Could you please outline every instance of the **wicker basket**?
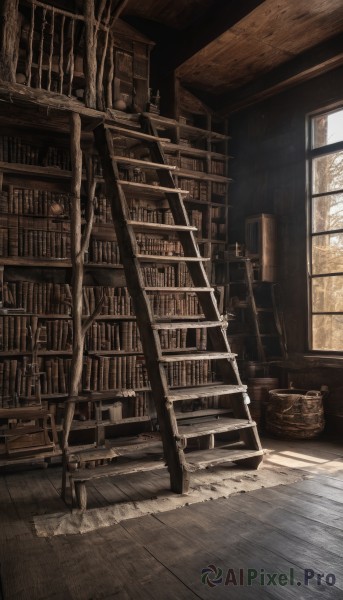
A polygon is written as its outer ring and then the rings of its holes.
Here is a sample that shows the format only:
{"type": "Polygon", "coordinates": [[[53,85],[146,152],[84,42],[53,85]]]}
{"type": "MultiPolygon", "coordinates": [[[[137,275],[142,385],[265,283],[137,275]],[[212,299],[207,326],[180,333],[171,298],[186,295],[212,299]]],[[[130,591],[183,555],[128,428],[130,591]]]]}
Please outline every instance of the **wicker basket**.
{"type": "Polygon", "coordinates": [[[323,430],[325,425],[323,408],[322,395],[320,391],[292,389],[276,389],[269,391],[269,397],[270,401],[267,405],[266,418],[266,428],[268,432],[279,437],[301,439],[309,439],[318,436],[323,430]]]}
{"type": "Polygon", "coordinates": [[[260,377],[262,378],[250,378],[248,381],[248,392],[251,402],[249,409],[252,417],[262,432],[265,428],[265,419],[266,405],[268,402],[268,394],[269,390],[273,389],[279,384],[279,380],[275,378],[260,377]]]}

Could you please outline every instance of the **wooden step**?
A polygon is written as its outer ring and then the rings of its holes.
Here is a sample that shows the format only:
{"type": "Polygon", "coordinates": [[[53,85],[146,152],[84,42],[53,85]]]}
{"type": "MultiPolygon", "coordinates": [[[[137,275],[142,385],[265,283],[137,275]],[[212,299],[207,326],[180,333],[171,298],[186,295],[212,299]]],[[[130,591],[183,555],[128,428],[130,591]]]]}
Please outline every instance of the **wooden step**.
{"type": "Polygon", "coordinates": [[[192,400],[209,397],[227,395],[246,392],[248,387],[244,385],[231,385],[216,383],[217,384],[188,388],[183,388],[172,390],[170,390],[170,395],[168,395],[168,400],[172,402],[187,400],[192,400]]]}
{"type": "Polygon", "coordinates": [[[175,416],[178,422],[194,419],[198,419],[198,420],[209,417],[214,417],[224,415],[228,416],[230,414],[231,416],[233,412],[232,408],[214,408],[212,409],[205,409],[191,410],[182,412],[178,411],[175,411],[175,416]]]}
{"type": "Polygon", "coordinates": [[[176,170],[176,166],[172,165],[169,165],[147,161],[140,159],[116,155],[110,155],[110,158],[118,163],[127,165],[131,165],[135,166],[140,167],[140,166],[146,169],[162,170],[166,170],[170,171],[172,170],[176,170]]]}
{"type": "Polygon", "coordinates": [[[208,328],[222,327],[226,324],[221,321],[196,321],[194,322],[184,322],[180,323],[176,322],[164,322],[154,323],[152,326],[153,329],[162,330],[188,329],[208,328]]]}
{"type": "Polygon", "coordinates": [[[187,226],[170,224],[153,223],[130,220],[127,220],[127,224],[133,227],[138,230],[144,230],[142,231],[149,230],[159,232],[168,231],[175,232],[197,231],[196,227],[191,225],[187,226]]]}
{"type": "MultiPolygon", "coordinates": [[[[213,292],[215,288],[211,287],[164,287],[150,286],[144,287],[145,291],[153,291],[169,293],[188,293],[186,292],[198,293],[213,292]]],[[[181,318],[181,315],[179,315],[174,318],[181,318]]]]}
{"type": "Polygon", "coordinates": [[[37,406],[37,407],[0,409],[0,419],[13,419],[28,420],[39,419],[47,416],[51,413],[46,409],[42,409],[41,406],[37,406]]]}
{"type": "Polygon", "coordinates": [[[42,445],[21,447],[15,448],[7,448],[7,455],[11,457],[19,457],[23,456],[24,457],[30,455],[31,459],[33,460],[36,458],[35,455],[39,455],[42,453],[50,453],[50,454],[54,453],[55,448],[55,444],[52,442],[42,445]]]}
{"type": "Polygon", "coordinates": [[[187,353],[179,354],[163,355],[160,359],[161,362],[168,363],[188,360],[192,361],[199,360],[222,360],[224,359],[233,360],[237,355],[229,352],[214,352],[206,351],[204,352],[199,352],[191,354],[185,354],[187,353]]]}
{"type": "Polygon", "coordinates": [[[11,438],[17,438],[28,435],[32,435],[32,434],[45,432],[44,428],[38,425],[29,426],[23,425],[25,426],[19,426],[8,429],[0,430],[0,437],[11,438]]]}
{"type": "Polygon", "coordinates": [[[153,142],[159,141],[166,142],[172,141],[168,138],[157,137],[153,135],[146,134],[138,130],[132,130],[117,126],[118,125],[111,125],[105,124],[105,130],[115,131],[121,134],[121,136],[126,137],[126,136],[153,142]]]}
{"type": "Polygon", "coordinates": [[[105,460],[110,460],[120,455],[114,449],[110,448],[90,448],[92,449],[87,449],[76,452],[71,452],[68,456],[68,460],[69,468],[73,465],[81,464],[92,461],[105,460]]]}
{"type": "Polygon", "coordinates": [[[227,417],[221,417],[217,419],[211,418],[197,422],[196,418],[188,424],[178,424],[178,433],[176,438],[180,440],[185,440],[218,433],[222,433],[239,430],[254,426],[255,423],[246,419],[238,419],[227,417]]]}
{"type": "Polygon", "coordinates": [[[148,184],[131,181],[124,180],[119,178],[118,184],[122,186],[136,188],[145,191],[159,192],[177,194],[188,195],[190,191],[175,187],[173,188],[167,187],[159,185],[148,184]]]}
{"type": "Polygon", "coordinates": [[[92,469],[83,468],[77,470],[71,474],[73,481],[87,481],[107,477],[111,477],[132,474],[138,472],[143,472],[165,468],[167,468],[163,459],[157,460],[153,460],[150,458],[142,458],[133,460],[127,459],[121,463],[117,462],[110,465],[99,467],[92,469]]]}
{"type": "Polygon", "coordinates": [[[200,257],[177,256],[159,255],[137,254],[134,256],[141,261],[152,262],[205,262],[210,260],[210,258],[204,257],[198,256],[200,257]]]}
{"type": "Polygon", "coordinates": [[[68,462],[69,464],[73,463],[80,464],[91,461],[104,460],[111,460],[120,456],[125,456],[131,453],[142,451],[146,449],[154,449],[155,451],[162,450],[161,442],[159,433],[154,435],[143,437],[136,436],[130,439],[120,438],[117,440],[113,440],[114,445],[108,448],[100,447],[96,447],[84,449],[77,451],[73,451],[73,448],[70,448],[70,453],[68,457],[68,462]]]}
{"type": "Polygon", "coordinates": [[[254,450],[238,447],[222,446],[207,450],[202,450],[185,453],[186,464],[189,470],[192,471],[198,470],[230,462],[236,462],[240,460],[250,459],[263,456],[263,450],[254,450]]]}

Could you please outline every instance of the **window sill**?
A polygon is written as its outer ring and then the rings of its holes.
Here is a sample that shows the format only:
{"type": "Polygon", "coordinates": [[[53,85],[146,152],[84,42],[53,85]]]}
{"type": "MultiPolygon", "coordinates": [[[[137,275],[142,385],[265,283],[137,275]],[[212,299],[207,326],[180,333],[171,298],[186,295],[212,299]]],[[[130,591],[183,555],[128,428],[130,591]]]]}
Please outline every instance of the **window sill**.
{"type": "Polygon", "coordinates": [[[315,368],[343,368],[343,354],[326,354],[296,353],[289,356],[289,358],[283,361],[277,363],[284,368],[294,370],[301,370],[315,368]]]}

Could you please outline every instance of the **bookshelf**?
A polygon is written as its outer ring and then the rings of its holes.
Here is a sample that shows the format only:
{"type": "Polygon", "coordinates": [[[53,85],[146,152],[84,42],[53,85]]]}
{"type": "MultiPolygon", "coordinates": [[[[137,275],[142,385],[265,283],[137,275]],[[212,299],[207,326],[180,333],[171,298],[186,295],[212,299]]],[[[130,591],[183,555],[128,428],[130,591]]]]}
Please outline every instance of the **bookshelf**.
{"type": "Polygon", "coordinates": [[[227,124],[208,112],[196,112],[182,111],[179,120],[165,118],[159,115],[152,115],[151,118],[160,135],[168,137],[171,141],[162,143],[163,148],[169,164],[175,166],[174,177],[178,187],[188,192],[185,200],[191,224],[195,225],[198,230],[197,237],[204,256],[208,256],[211,260],[208,268],[211,282],[218,286],[225,286],[227,282],[227,276],[224,258],[228,240],[228,199],[230,179],[228,175],[228,149],[229,137],[227,133],[227,124]]]}
{"type": "MultiPolygon", "coordinates": [[[[35,130],[30,124],[33,109],[11,106],[12,125],[5,106],[0,109],[0,264],[3,268],[1,286],[0,406],[4,408],[28,406],[36,402],[36,379],[32,370],[32,334],[40,329],[36,355],[42,406],[57,418],[57,431],[61,430],[64,403],[68,397],[73,335],[72,312],[72,288],[73,272],[70,254],[72,178],[67,116],[64,121],[59,112],[51,110],[47,133],[45,115],[35,110],[35,130]]],[[[94,204],[94,220],[84,267],[84,284],[82,290],[82,321],[86,322],[102,299],[101,310],[86,334],[78,418],[73,425],[72,444],[81,440],[94,441],[98,425],[93,398],[97,395],[113,397],[100,423],[113,434],[122,427],[148,426],[151,412],[149,385],[131,301],[126,288],[102,176],[85,118],[82,133],[83,159],[92,156],[96,185],[94,204]],[[113,404],[118,402],[116,395],[121,389],[134,390],[134,397],[120,398],[114,417],[113,404]]],[[[172,141],[163,145],[169,160],[177,163],[174,175],[178,186],[189,193],[187,197],[187,209],[191,224],[196,227],[202,253],[210,258],[211,281],[221,289],[224,283],[220,259],[226,248],[228,179],[226,149],[229,137],[223,131],[217,131],[217,122],[207,115],[204,129],[188,123],[152,115],[162,138],[170,137],[172,141]]],[[[134,161],[142,157],[139,148],[127,138],[118,136],[117,154],[129,159],[120,176],[129,183],[143,180],[150,189],[130,190],[130,219],[152,223],[152,231],[138,233],[139,252],[150,257],[142,269],[146,288],[160,288],[164,292],[147,291],[153,298],[153,314],[180,320],[198,320],[202,315],[196,294],[174,294],[165,288],[191,286],[188,270],[176,258],[182,254],[180,245],[168,232],[159,233],[158,224],[174,224],[171,213],[155,188],[154,175],[148,170],[136,168],[134,161]],[[155,262],[153,256],[166,255],[165,263],[155,262]]],[[[185,361],[167,364],[167,375],[174,387],[205,385],[217,378],[209,361],[185,361]]],[[[207,330],[189,331],[181,330],[161,331],[162,346],[183,351],[207,348],[207,330]]],[[[82,174],[82,229],[87,223],[86,205],[87,177],[85,170],[82,174]]],[[[216,399],[208,401],[208,409],[216,407],[216,399]]]]}

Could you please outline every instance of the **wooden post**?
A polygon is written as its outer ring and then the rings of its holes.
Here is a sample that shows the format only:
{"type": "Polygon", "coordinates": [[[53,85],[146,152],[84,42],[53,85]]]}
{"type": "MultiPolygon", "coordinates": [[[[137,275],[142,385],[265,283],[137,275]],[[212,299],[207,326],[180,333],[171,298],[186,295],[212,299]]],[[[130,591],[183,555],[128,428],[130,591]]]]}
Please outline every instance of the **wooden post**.
{"type": "Polygon", "coordinates": [[[81,129],[81,119],[79,114],[75,113],[71,113],[70,118],[70,128],[71,150],[72,173],[71,190],[72,195],[71,206],[71,257],[73,270],[72,285],[73,329],[73,350],[71,372],[71,377],[69,389],[69,397],[66,406],[63,433],[63,440],[62,444],[63,456],[62,496],[65,500],[67,469],[67,460],[68,440],[75,410],[75,405],[78,394],[79,383],[82,375],[83,355],[82,324],[82,294],[83,272],[83,257],[81,251],[81,206],[80,202],[81,194],[82,172],[81,129]]]}
{"type": "Polygon", "coordinates": [[[96,57],[97,41],[94,33],[95,29],[95,5],[94,0],[85,0],[84,5],[85,29],[85,62],[84,66],[86,82],[85,101],[86,106],[90,108],[96,108],[96,80],[97,62],[96,57]]]}
{"type": "Polygon", "coordinates": [[[19,0],[2,0],[1,14],[0,49],[0,79],[14,83],[16,80],[16,72],[18,55],[17,52],[17,39],[19,35],[18,28],[19,21],[18,4],[19,0]]]}
{"type": "Polygon", "coordinates": [[[105,103],[104,84],[104,71],[105,63],[107,52],[109,36],[109,23],[111,15],[112,1],[113,0],[109,0],[108,8],[106,17],[104,23],[106,27],[106,31],[104,33],[104,38],[102,42],[101,60],[97,70],[96,92],[97,98],[97,106],[98,110],[104,111],[106,107],[105,103]]]}
{"type": "MultiPolygon", "coordinates": [[[[81,211],[80,198],[81,192],[82,170],[81,133],[81,119],[79,114],[71,113],[70,120],[72,175],[71,190],[72,194],[71,217],[71,255],[73,270],[72,297],[73,315],[73,351],[71,377],[69,392],[69,397],[73,400],[78,394],[78,387],[82,370],[82,358],[83,348],[81,344],[82,322],[82,293],[83,271],[83,258],[81,254],[81,211]]],[[[75,402],[69,402],[67,407],[64,428],[64,432],[63,449],[67,448],[69,432],[75,406],[75,402]]]]}
{"type": "Polygon", "coordinates": [[[83,236],[81,232],[81,195],[82,173],[81,126],[81,119],[79,113],[71,113],[70,120],[72,174],[71,189],[72,196],[71,215],[71,258],[73,271],[72,280],[73,333],[73,350],[69,391],[69,396],[66,404],[62,443],[63,455],[62,497],[65,498],[67,472],[67,456],[69,435],[75,411],[75,407],[79,391],[79,386],[82,376],[84,344],[86,332],[102,309],[104,298],[101,298],[92,315],[83,324],[82,317],[82,295],[84,264],[84,257],[88,249],[94,218],[94,200],[96,184],[93,171],[93,165],[91,159],[86,161],[87,181],[87,222],[83,236]]]}
{"type": "Polygon", "coordinates": [[[113,54],[114,50],[114,39],[113,32],[110,32],[110,37],[108,57],[107,80],[107,91],[106,98],[107,108],[113,108],[113,89],[114,67],[114,58],[113,54]]]}
{"type": "Polygon", "coordinates": [[[84,5],[85,29],[85,61],[84,68],[86,81],[85,102],[86,106],[90,108],[96,108],[96,48],[94,48],[94,23],[95,19],[94,14],[94,0],[85,0],[84,5]]]}

